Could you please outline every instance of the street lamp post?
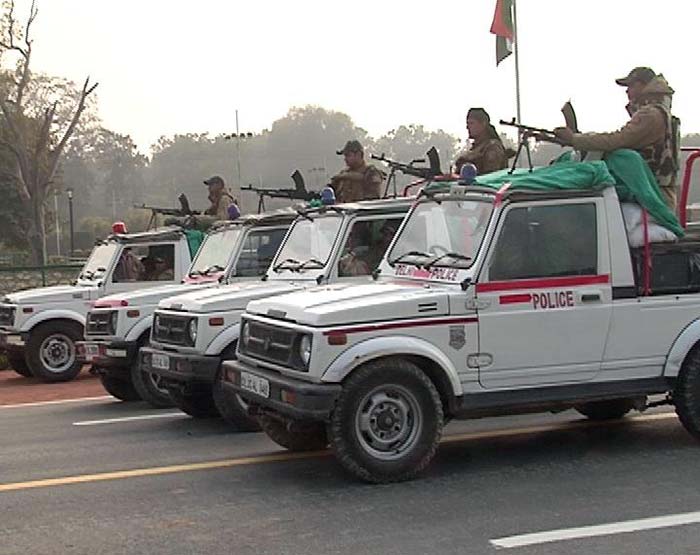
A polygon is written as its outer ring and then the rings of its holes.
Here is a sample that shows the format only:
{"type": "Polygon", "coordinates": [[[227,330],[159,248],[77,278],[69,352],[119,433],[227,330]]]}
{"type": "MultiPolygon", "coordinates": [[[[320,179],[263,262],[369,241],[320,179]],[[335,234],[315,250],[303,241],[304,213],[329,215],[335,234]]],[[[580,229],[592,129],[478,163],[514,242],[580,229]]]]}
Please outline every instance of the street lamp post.
{"type": "Polygon", "coordinates": [[[61,256],[60,233],[61,233],[60,228],[59,205],[58,199],[59,195],[58,189],[54,189],[54,205],[55,223],[57,256],[61,256]]]}
{"type": "Polygon", "coordinates": [[[70,247],[71,257],[75,256],[74,255],[74,226],[73,203],[73,192],[74,192],[72,188],[67,188],[66,191],[68,199],[69,205],[69,215],[70,237],[70,247]]]}

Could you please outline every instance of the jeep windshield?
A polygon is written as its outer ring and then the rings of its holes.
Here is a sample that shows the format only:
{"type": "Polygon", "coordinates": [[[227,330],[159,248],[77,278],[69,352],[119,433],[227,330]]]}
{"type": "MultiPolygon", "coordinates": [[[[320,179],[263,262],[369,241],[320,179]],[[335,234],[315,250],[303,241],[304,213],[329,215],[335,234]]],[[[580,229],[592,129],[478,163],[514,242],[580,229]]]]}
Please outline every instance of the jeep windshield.
{"type": "Polygon", "coordinates": [[[484,200],[454,200],[446,199],[438,203],[429,201],[419,204],[412,213],[387,256],[388,263],[393,267],[398,263],[409,264],[426,268],[435,266],[440,267],[469,268],[476,256],[492,213],[493,207],[492,203],[484,200]]]}
{"type": "Polygon", "coordinates": [[[279,252],[272,267],[273,271],[278,272],[283,270],[300,271],[308,269],[320,269],[325,266],[329,258],[342,222],[342,217],[336,213],[322,216],[316,216],[312,219],[300,219],[295,222],[283,246],[279,252]]]}
{"type": "Polygon", "coordinates": [[[93,250],[84,267],[79,275],[79,279],[84,280],[92,280],[101,278],[108,269],[120,245],[114,241],[97,245],[93,250]]]}
{"type": "Polygon", "coordinates": [[[193,276],[206,275],[223,271],[226,267],[230,259],[232,252],[239,240],[243,232],[240,227],[234,227],[221,232],[211,234],[206,237],[195,258],[190,268],[189,275],[193,276]]]}

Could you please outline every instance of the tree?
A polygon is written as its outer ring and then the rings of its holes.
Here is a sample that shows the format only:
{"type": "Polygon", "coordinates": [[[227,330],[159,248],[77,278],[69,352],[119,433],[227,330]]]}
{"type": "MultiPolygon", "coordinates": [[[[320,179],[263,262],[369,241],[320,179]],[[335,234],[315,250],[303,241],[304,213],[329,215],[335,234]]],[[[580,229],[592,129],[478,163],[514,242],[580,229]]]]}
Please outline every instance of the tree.
{"type": "Polygon", "coordinates": [[[21,29],[14,13],[14,0],[6,0],[3,5],[4,12],[0,29],[0,55],[12,54],[17,57],[16,70],[4,76],[6,94],[0,95],[0,108],[9,133],[3,143],[13,154],[15,165],[15,178],[14,184],[24,210],[29,215],[27,233],[28,242],[35,263],[45,263],[44,240],[46,232],[44,206],[62,155],[77,126],[86,107],[87,99],[97,86],[87,78],[78,93],[75,105],[70,108],[65,108],[66,94],[71,87],[66,80],[61,81],[62,86],[45,87],[46,80],[36,79],[31,70],[32,45],[31,28],[38,14],[36,0],[32,2],[25,26],[21,29]]]}

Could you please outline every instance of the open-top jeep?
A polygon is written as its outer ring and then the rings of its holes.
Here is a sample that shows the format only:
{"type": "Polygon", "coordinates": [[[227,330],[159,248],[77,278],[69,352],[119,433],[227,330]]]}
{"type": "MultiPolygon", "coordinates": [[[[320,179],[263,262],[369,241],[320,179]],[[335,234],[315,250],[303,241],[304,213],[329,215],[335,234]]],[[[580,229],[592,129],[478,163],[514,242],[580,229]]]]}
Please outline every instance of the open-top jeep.
{"type": "Polygon", "coordinates": [[[82,339],[86,314],[96,300],[107,295],[162,285],[179,283],[189,267],[193,252],[200,242],[194,238],[189,242],[188,235],[202,235],[174,226],[138,233],[116,233],[97,243],[73,285],[46,287],[16,292],[5,296],[0,303],[0,348],[5,351],[13,368],[22,375],[38,377],[47,382],[72,380],[80,371],[83,364],[77,355],[76,343],[82,339]]]}
{"type": "Polygon", "coordinates": [[[264,278],[260,282],[229,285],[161,300],[154,316],[150,346],[141,350],[142,370],[158,376],[178,407],[194,417],[222,416],[239,431],[258,429],[257,421],[247,415],[247,406],[234,395],[232,403],[220,404],[220,361],[234,357],[239,334],[239,319],[249,301],[263,299],[329,282],[369,281],[368,277],[378,263],[409,208],[411,201],[404,199],[371,201],[300,210],[300,216],[291,227],[264,278]]]}
{"type": "Polygon", "coordinates": [[[289,226],[298,214],[292,210],[280,210],[263,214],[246,215],[235,220],[218,222],[210,228],[182,283],[110,295],[97,301],[86,317],[85,341],[78,344],[79,354],[84,361],[92,364],[93,371],[99,374],[103,385],[110,394],[122,400],[145,400],[157,407],[173,406],[167,392],[150,373],[142,372],[138,365],[138,350],[148,342],[155,308],[160,300],[186,292],[215,286],[222,282],[226,283],[257,279],[265,273],[289,226]]]}
{"type": "MultiPolygon", "coordinates": [[[[535,170],[530,177],[502,175],[503,187],[461,186],[452,182],[427,186],[387,252],[377,282],[363,285],[331,285],[250,303],[242,319],[237,359],[224,363],[223,400],[242,397],[270,437],[291,450],[320,449],[330,443],[339,461],[350,473],[366,481],[381,482],[408,479],[428,465],[438,445],[445,422],[452,418],[469,418],[573,408],[592,419],[614,418],[661,403],[673,404],[684,427],[700,439],[700,234],[689,227],[684,238],[631,248],[616,189],[602,162],[568,166],[602,178],[575,187],[554,181],[552,189],[532,190],[551,169],[535,170]]],[[[642,218],[647,237],[656,225],[651,218],[642,218]]]]}

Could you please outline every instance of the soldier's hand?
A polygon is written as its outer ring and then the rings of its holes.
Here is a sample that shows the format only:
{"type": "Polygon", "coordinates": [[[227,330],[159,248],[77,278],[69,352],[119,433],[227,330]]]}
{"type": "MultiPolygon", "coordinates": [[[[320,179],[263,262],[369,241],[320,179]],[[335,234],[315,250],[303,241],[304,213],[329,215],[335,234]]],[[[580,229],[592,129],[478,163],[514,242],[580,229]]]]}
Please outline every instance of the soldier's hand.
{"type": "Polygon", "coordinates": [[[573,141],[574,133],[570,128],[566,127],[558,127],[553,130],[554,135],[559,139],[560,143],[567,146],[572,145],[573,141]]]}

